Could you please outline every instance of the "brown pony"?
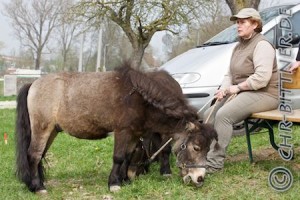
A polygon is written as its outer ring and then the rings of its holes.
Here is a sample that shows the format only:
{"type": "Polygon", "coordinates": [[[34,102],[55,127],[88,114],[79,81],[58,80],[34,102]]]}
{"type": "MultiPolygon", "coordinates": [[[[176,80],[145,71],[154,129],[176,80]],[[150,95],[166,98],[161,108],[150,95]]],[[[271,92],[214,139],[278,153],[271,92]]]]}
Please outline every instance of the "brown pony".
{"type": "Polygon", "coordinates": [[[56,136],[62,130],[77,138],[84,139],[100,139],[105,137],[113,130],[115,138],[112,169],[109,177],[108,184],[110,191],[118,191],[123,181],[128,181],[127,171],[132,154],[140,137],[146,132],[157,132],[167,137],[174,137],[175,144],[179,142],[191,147],[184,149],[184,156],[180,154],[178,162],[185,166],[193,166],[189,176],[194,177],[193,182],[197,185],[202,184],[205,173],[206,151],[203,155],[202,146],[206,148],[217,135],[213,132],[203,140],[196,110],[189,106],[184,97],[177,82],[167,73],[163,71],[144,73],[132,69],[127,63],[113,72],[95,73],[72,73],[50,74],[42,77],[29,85],[23,86],[18,95],[16,133],[17,174],[20,180],[24,182],[31,192],[46,192],[44,184],[44,175],[42,161],[56,136]]]}

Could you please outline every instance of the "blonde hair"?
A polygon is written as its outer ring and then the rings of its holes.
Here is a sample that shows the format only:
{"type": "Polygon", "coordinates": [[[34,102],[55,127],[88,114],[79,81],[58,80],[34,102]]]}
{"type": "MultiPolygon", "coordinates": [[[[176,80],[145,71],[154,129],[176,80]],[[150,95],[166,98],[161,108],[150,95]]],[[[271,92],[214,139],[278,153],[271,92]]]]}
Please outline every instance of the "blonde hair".
{"type": "Polygon", "coordinates": [[[263,24],[262,26],[262,21],[258,19],[254,18],[250,17],[252,18],[249,18],[249,19],[252,24],[257,23],[257,28],[254,29],[254,31],[260,33],[262,30],[263,24]]]}

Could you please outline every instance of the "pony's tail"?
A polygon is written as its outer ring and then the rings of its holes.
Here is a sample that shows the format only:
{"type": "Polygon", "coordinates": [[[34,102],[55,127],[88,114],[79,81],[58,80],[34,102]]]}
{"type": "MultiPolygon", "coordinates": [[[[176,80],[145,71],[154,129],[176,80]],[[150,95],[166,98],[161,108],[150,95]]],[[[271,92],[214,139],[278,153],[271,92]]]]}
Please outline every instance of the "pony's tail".
{"type": "Polygon", "coordinates": [[[18,178],[28,186],[30,185],[31,179],[30,168],[28,158],[28,149],[30,144],[31,138],[31,131],[30,122],[27,103],[27,98],[29,89],[31,85],[32,84],[25,84],[20,90],[17,99],[17,104],[16,129],[16,133],[15,137],[16,141],[16,174],[18,178]]]}

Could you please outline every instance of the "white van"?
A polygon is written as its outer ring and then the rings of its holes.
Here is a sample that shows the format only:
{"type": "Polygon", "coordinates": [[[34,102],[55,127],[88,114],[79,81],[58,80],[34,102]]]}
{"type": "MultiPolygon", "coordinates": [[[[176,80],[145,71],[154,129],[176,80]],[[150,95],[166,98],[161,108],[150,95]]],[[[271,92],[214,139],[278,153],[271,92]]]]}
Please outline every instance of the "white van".
{"type": "MultiPolygon", "coordinates": [[[[237,42],[237,34],[236,25],[234,24],[218,34],[200,46],[190,50],[178,56],[162,65],[160,69],[168,71],[179,83],[181,85],[183,92],[187,97],[192,105],[199,109],[203,108],[201,112],[199,113],[201,117],[210,104],[204,105],[212,99],[216,91],[219,87],[223,79],[225,74],[228,70],[232,52],[237,42]]],[[[271,43],[276,47],[278,65],[281,69],[286,63],[280,61],[281,59],[288,60],[291,62],[294,61],[297,54],[300,31],[300,4],[295,4],[293,5],[285,5],[268,8],[260,12],[264,24],[262,34],[264,34],[271,43]],[[289,44],[292,44],[292,53],[289,58],[281,56],[278,50],[282,45],[278,39],[283,36],[287,36],[290,37],[289,44]],[[285,26],[289,25],[290,21],[293,27],[289,31],[285,26]],[[293,14],[290,16],[281,13],[289,13],[293,14]]],[[[293,90],[292,105],[295,108],[300,108],[300,90],[293,90]]]]}

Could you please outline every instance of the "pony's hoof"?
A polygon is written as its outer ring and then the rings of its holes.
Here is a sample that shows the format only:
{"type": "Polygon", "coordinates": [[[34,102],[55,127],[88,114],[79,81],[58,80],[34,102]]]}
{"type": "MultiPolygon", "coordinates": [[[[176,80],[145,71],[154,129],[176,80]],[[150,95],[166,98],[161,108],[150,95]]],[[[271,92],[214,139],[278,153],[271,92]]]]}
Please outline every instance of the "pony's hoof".
{"type": "Polygon", "coordinates": [[[110,186],[110,192],[117,192],[122,188],[120,186],[116,185],[114,186],[110,186]]]}
{"type": "Polygon", "coordinates": [[[35,192],[37,195],[44,195],[48,194],[47,190],[45,189],[41,189],[43,190],[39,190],[35,192]]]}

